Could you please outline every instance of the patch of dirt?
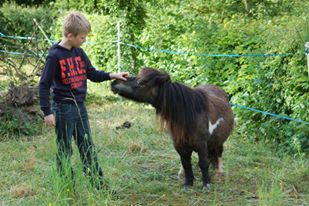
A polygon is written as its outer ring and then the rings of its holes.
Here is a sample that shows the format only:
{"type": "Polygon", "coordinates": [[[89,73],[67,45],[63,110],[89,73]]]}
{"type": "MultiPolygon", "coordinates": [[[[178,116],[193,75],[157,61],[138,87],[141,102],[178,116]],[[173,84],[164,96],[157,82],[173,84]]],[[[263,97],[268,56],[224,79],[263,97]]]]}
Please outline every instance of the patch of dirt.
{"type": "Polygon", "coordinates": [[[129,153],[143,153],[147,152],[147,148],[142,144],[137,142],[136,143],[132,143],[128,145],[128,149],[129,153]]]}
{"type": "Polygon", "coordinates": [[[37,160],[33,157],[28,159],[25,161],[25,162],[23,166],[23,170],[26,171],[33,170],[35,166],[37,160]]]}
{"type": "Polygon", "coordinates": [[[13,198],[22,198],[30,196],[32,196],[36,195],[36,192],[31,188],[30,187],[21,185],[21,186],[16,185],[11,188],[10,192],[13,198]]]}

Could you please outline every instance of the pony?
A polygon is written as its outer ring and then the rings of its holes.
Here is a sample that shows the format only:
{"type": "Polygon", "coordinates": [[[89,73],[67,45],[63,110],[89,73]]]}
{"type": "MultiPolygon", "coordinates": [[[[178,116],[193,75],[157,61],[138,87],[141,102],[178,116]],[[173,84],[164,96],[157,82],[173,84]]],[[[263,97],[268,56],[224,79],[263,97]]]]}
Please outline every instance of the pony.
{"type": "Polygon", "coordinates": [[[162,125],[166,127],[173,141],[174,147],[180,156],[182,167],[178,174],[184,173],[184,187],[187,188],[193,186],[194,177],[192,169],[191,158],[193,151],[198,154],[198,163],[202,174],[203,188],[206,189],[210,187],[210,178],[208,170],[210,163],[214,166],[217,174],[223,175],[223,164],[222,159],[223,145],[233,130],[234,124],[234,118],[228,98],[227,94],[221,89],[214,85],[202,85],[195,88],[191,88],[181,83],[172,82],[168,73],[151,68],[145,67],[139,73],[136,77],[129,77],[127,81],[115,80],[111,83],[111,88],[114,93],[131,100],[149,104],[154,107],[162,125]]]}

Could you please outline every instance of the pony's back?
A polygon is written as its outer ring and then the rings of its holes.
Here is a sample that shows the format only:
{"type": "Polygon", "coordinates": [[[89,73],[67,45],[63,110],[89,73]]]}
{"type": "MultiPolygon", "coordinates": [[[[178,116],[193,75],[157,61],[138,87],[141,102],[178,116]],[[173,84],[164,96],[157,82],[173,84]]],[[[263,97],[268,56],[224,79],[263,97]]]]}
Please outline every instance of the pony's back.
{"type": "Polygon", "coordinates": [[[206,115],[207,115],[209,123],[210,124],[214,125],[217,121],[218,125],[214,131],[209,133],[213,136],[216,138],[210,138],[210,140],[216,142],[215,144],[223,144],[224,142],[228,137],[232,131],[234,126],[234,117],[229,101],[227,94],[220,88],[214,85],[203,85],[198,87],[197,88],[197,89],[203,91],[204,93],[207,97],[207,103],[208,111],[206,115]]]}

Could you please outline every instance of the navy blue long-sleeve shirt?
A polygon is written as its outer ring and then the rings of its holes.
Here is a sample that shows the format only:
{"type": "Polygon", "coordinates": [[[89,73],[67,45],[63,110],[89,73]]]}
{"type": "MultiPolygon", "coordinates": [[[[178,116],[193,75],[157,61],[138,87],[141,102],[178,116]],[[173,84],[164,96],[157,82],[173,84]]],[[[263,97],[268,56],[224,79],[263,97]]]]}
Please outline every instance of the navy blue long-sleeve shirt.
{"type": "Polygon", "coordinates": [[[57,43],[50,48],[46,61],[44,70],[43,70],[39,84],[39,89],[40,105],[43,112],[45,116],[51,114],[51,107],[49,99],[50,97],[50,88],[52,88],[52,93],[53,101],[60,103],[73,103],[73,98],[77,102],[82,102],[85,100],[87,87],[87,79],[96,82],[101,82],[106,80],[110,80],[109,73],[102,71],[97,70],[93,67],[86,54],[82,48],[74,48],[74,47],[69,50],[61,46],[57,43]]]}

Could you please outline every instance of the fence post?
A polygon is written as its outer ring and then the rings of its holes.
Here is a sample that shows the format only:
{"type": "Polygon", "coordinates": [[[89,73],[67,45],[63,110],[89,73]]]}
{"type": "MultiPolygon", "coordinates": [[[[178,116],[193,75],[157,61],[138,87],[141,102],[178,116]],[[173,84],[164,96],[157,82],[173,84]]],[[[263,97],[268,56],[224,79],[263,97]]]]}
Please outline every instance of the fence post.
{"type": "Polygon", "coordinates": [[[305,52],[307,57],[307,61],[308,73],[308,79],[309,77],[309,42],[306,42],[305,45],[305,52]]]}
{"type": "Polygon", "coordinates": [[[40,25],[34,17],[33,21],[34,21],[36,25],[42,33],[50,45],[52,45],[53,44],[51,40],[49,39],[44,31],[40,25]]]}
{"type": "Polygon", "coordinates": [[[117,53],[117,64],[118,72],[122,71],[121,70],[121,40],[120,42],[121,38],[120,22],[120,20],[118,20],[117,25],[117,48],[118,46],[117,53]]]}

